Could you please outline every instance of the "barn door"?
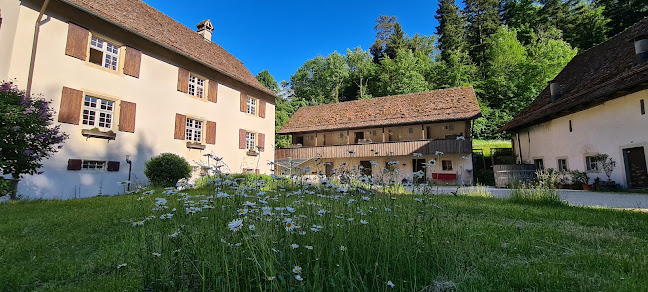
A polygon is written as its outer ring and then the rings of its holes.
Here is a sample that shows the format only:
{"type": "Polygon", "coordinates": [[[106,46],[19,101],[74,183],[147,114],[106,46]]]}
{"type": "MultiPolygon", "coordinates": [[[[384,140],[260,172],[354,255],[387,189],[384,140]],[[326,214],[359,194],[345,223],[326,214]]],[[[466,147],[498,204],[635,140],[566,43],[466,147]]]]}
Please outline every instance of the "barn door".
{"type": "Polygon", "coordinates": [[[628,188],[643,188],[648,187],[648,174],[644,150],[644,147],[637,147],[631,148],[623,149],[624,157],[626,164],[626,172],[628,184],[628,188]]]}

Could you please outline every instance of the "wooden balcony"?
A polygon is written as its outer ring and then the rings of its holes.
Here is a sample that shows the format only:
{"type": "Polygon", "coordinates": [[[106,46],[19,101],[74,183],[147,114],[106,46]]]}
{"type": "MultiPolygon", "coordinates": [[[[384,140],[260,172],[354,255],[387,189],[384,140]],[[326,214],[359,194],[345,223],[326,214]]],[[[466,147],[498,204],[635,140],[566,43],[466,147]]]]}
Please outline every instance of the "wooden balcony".
{"type": "Polygon", "coordinates": [[[448,154],[457,153],[465,153],[467,154],[472,152],[472,140],[468,139],[464,140],[446,139],[448,140],[427,140],[405,141],[349,145],[309,147],[286,149],[275,149],[275,159],[280,160],[289,158],[296,159],[327,158],[373,157],[410,155],[414,153],[430,154],[434,154],[438,151],[448,154]]]}

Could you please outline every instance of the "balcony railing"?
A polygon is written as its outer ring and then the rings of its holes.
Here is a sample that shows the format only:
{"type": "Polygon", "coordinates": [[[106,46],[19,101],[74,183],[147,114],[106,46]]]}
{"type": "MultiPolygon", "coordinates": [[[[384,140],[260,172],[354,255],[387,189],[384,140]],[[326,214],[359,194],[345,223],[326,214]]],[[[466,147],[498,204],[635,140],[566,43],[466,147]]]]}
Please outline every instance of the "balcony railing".
{"type": "Polygon", "coordinates": [[[275,159],[279,160],[288,158],[297,159],[324,158],[373,157],[410,155],[414,153],[430,154],[434,154],[438,151],[449,154],[454,153],[472,153],[472,140],[468,139],[464,140],[447,139],[449,140],[423,140],[409,141],[387,142],[364,144],[308,147],[287,149],[275,149],[275,159]]]}

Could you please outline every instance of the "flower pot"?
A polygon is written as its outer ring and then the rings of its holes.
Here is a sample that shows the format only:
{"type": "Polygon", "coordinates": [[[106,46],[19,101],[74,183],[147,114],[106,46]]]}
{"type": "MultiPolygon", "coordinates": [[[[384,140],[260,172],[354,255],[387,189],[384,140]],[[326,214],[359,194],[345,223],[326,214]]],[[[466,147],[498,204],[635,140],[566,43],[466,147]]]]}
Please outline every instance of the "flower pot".
{"type": "Polygon", "coordinates": [[[192,149],[204,150],[206,147],[207,146],[199,143],[191,142],[187,142],[186,145],[187,148],[192,149]]]}
{"type": "Polygon", "coordinates": [[[258,152],[253,150],[249,150],[248,152],[247,150],[247,155],[250,156],[258,156],[259,153],[258,152]]]}
{"type": "Polygon", "coordinates": [[[86,137],[87,138],[97,138],[111,140],[115,140],[116,136],[116,132],[115,134],[112,130],[107,131],[103,131],[94,129],[82,129],[82,136],[86,137]]]}

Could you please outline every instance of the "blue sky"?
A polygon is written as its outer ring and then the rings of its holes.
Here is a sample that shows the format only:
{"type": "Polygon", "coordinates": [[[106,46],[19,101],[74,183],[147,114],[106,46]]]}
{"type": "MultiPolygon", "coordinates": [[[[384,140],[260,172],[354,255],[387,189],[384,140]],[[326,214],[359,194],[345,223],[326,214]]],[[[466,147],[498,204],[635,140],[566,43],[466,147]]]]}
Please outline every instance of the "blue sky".
{"type": "Polygon", "coordinates": [[[375,35],[373,28],[376,19],[380,14],[397,16],[405,32],[410,35],[418,32],[423,35],[434,34],[437,23],[434,17],[437,7],[437,1],[355,1],[351,0],[343,1],[336,0],[330,1],[253,1],[243,0],[239,1],[155,0],[143,0],[148,4],[194,30],[196,24],[205,19],[211,19],[215,28],[212,39],[244,63],[254,75],[266,68],[278,81],[286,80],[307,60],[320,55],[327,55],[336,50],[344,55],[347,48],[361,47],[365,50],[373,43],[375,35]]]}

